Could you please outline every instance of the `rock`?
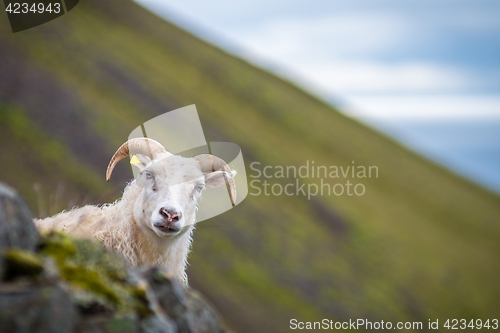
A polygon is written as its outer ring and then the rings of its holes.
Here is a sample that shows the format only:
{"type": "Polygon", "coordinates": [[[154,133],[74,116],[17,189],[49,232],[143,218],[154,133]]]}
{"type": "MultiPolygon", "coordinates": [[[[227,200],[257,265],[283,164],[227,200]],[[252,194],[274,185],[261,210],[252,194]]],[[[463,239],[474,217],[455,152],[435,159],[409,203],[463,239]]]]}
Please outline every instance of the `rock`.
{"type": "Polygon", "coordinates": [[[44,268],[44,264],[42,259],[38,256],[33,253],[15,248],[10,248],[5,250],[4,251],[3,256],[4,260],[3,260],[5,268],[4,269],[4,280],[13,280],[18,277],[22,276],[31,277],[35,277],[39,275],[43,272],[44,268]]]}
{"type": "Polygon", "coordinates": [[[137,321],[132,318],[117,318],[105,316],[95,316],[91,317],[81,317],[78,324],[76,328],[73,332],[78,333],[133,333],[137,332],[137,321]]]}
{"type": "Polygon", "coordinates": [[[142,320],[140,324],[139,332],[144,333],[176,333],[178,332],[175,324],[169,320],[164,316],[160,315],[152,316],[142,320]]]}
{"type": "Polygon", "coordinates": [[[20,284],[3,284],[0,288],[0,332],[53,333],[63,333],[72,332],[76,321],[76,311],[66,291],[58,285],[50,286],[27,287],[20,284]]]}
{"type": "Polygon", "coordinates": [[[187,309],[185,290],[179,281],[173,278],[173,277],[167,269],[162,267],[151,267],[143,271],[143,275],[146,279],[161,307],[169,317],[174,320],[178,320],[184,317],[187,309]]]}
{"type": "Polygon", "coordinates": [[[183,320],[180,323],[179,332],[211,333],[222,333],[227,332],[217,313],[210,307],[199,292],[192,290],[186,293],[187,299],[187,305],[188,309],[183,320]],[[183,330],[185,326],[186,330],[183,330]]]}
{"type": "MultiPolygon", "coordinates": [[[[17,195],[15,191],[6,185],[0,182],[0,253],[7,248],[15,247],[31,251],[35,249],[38,237],[38,232],[32,220],[30,211],[28,207],[22,199],[17,195]]],[[[0,259],[0,276],[3,276],[3,263],[0,259]]]]}
{"type": "Polygon", "coordinates": [[[0,333],[62,332],[75,333],[209,333],[225,332],[223,325],[216,313],[198,293],[185,287],[165,267],[130,268],[121,256],[105,249],[98,243],[82,239],[74,239],[59,233],[49,234],[39,238],[26,206],[13,190],[0,184],[0,262],[4,264],[0,282],[0,333]]]}
{"type": "Polygon", "coordinates": [[[177,329],[179,333],[209,333],[226,332],[218,316],[203,299],[200,294],[192,290],[186,289],[180,282],[173,278],[171,274],[167,269],[160,267],[152,267],[143,272],[143,274],[152,290],[160,305],[165,312],[177,325],[177,329]]]}
{"type": "Polygon", "coordinates": [[[160,304],[158,296],[155,292],[160,288],[154,288],[154,290],[147,279],[159,273],[159,277],[161,280],[163,272],[161,269],[153,268],[134,268],[130,270],[129,283],[135,286],[136,288],[135,294],[140,306],[136,306],[140,314],[143,318],[140,323],[140,327],[139,332],[144,333],[178,333],[177,325],[168,315],[160,304]],[[144,305],[147,305],[147,311],[144,311],[144,305]]]}

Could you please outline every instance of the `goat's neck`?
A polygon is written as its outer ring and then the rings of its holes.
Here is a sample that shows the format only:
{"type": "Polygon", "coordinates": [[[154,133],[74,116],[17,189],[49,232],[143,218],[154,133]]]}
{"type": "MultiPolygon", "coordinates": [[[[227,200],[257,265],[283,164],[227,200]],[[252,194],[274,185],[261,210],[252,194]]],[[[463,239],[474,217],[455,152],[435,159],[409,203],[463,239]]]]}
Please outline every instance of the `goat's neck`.
{"type": "MultiPolygon", "coordinates": [[[[126,246],[132,247],[130,254],[124,254],[131,263],[135,265],[164,265],[170,268],[176,277],[182,281],[186,282],[186,278],[185,271],[187,263],[187,256],[189,252],[194,228],[194,213],[188,221],[188,226],[184,227],[180,234],[172,238],[162,238],[156,235],[154,231],[146,227],[142,226],[136,221],[130,208],[125,209],[130,203],[125,201],[121,201],[110,207],[104,209],[114,210],[114,214],[110,215],[125,217],[126,223],[122,224],[123,220],[119,223],[110,223],[115,230],[110,230],[110,237],[121,228],[121,234],[124,227],[128,229],[126,233],[128,238],[126,246]],[[125,212],[126,216],[119,214],[119,212],[125,212]]],[[[122,249],[116,248],[115,242],[111,242],[111,246],[123,253],[122,249]]]]}
{"type": "Polygon", "coordinates": [[[140,244],[138,259],[138,265],[164,265],[171,269],[175,276],[180,280],[186,282],[187,278],[185,272],[187,264],[187,258],[190,248],[192,239],[193,225],[186,226],[181,232],[182,233],[173,238],[163,238],[159,237],[150,229],[145,230],[135,224],[138,230],[137,235],[137,244],[140,244]]]}

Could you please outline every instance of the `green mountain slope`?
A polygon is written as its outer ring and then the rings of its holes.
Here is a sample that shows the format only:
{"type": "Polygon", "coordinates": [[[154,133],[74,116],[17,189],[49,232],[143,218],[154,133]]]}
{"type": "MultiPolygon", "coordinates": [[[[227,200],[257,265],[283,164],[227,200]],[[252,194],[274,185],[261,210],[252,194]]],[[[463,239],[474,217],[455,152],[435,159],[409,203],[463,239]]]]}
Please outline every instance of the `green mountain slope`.
{"type": "MultiPolygon", "coordinates": [[[[119,164],[110,184],[104,182],[104,172],[111,155],[135,127],[155,116],[182,106],[196,104],[208,141],[227,141],[237,143],[242,149],[249,175],[256,176],[249,163],[260,162],[260,166],[300,166],[313,162],[318,166],[377,166],[378,178],[347,178],[353,183],[364,183],[365,195],[290,196],[249,196],[240,206],[198,226],[190,259],[189,275],[193,286],[203,292],[216,306],[229,325],[237,332],[288,332],[290,319],[309,321],[327,318],[334,320],[365,318],[374,321],[422,321],[452,318],[492,318],[500,313],[500,266],[500,197],[426,160],[373,130],[343,115],[330,106],[287,82],[200,40],[129,1],[108,0],[104,1],[86,0],[62,17],[34,29],[15,34],[0,34],[0,178],[20,190],[36,213],[43,215],[59,211],[67,206],[110,201],[117,197],[131,175],[127,163],[119,164]]],[[[272,184],[295,183],[295,179],[267,179],[272,184]]],[[[320,178],[299,179],[300,184],[320,184],[320,178]]],[[[347,179],[324,179],[328,184],[345,183],[347,179]]]]}

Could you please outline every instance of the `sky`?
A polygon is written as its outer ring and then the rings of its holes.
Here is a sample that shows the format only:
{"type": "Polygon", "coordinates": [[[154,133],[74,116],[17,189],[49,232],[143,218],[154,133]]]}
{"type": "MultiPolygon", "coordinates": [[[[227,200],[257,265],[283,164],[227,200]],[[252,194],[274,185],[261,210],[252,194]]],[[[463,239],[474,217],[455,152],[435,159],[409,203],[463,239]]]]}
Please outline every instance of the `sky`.
{"type": "Polygon", "coordinates": [[[417,152],[491,189],[500,193],[500,0],[494,0],[272,0],[237,1],[223,0],[203,1],[199,0],[135,0],[157,14],[210,42],[236,55],[289,79],[335,106],[341,111],[364,122],[393,137],[417,152]]]}
{"type": "Polygon", "coordinates": [[[362,117],[419,117],[500,118],[500,1],[427,0],[344,0],[326,1],[322,0],[254,1],[249,2],[222,0],[207,1],[195,0],[176,1],[170,0],[136,0],[141,4],[198,35],[230,51],[292,80],[326,100],[341,107],[343,111],[362,117]]]}

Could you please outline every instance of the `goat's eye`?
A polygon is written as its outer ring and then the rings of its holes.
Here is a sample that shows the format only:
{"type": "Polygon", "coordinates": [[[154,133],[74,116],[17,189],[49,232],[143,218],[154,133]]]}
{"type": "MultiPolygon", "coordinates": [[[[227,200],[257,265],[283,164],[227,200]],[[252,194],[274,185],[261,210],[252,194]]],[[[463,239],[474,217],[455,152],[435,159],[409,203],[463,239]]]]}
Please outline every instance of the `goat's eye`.
{"type": "Polygon", "coordinates": [[[152,179],[153,178],[153,174],[150,172],[146,172],[145,175],[146,175],[146,179],[152,179]]]}
{"type": "Polygon", "coordinates": [[[198,191],[201,192],[203,190],[204,186],[202,185],[198,185],[194,188],[198,191]]]}

